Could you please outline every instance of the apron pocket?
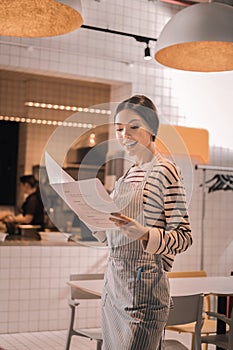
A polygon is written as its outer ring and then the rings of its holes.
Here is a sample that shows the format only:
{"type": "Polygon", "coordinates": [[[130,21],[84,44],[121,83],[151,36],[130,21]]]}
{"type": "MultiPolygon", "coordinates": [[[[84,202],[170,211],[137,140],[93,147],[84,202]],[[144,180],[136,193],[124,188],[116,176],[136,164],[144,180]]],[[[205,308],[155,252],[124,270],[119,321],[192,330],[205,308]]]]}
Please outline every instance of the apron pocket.
{"type": "Polygon", "coordinates": [[[164,273],[160,272],[152,272],[144,271],[143,268],[138,268],[137,274],[135,282],[134,299],[134,307],[139,308],[152,308],[156,310],[164,309],[164,307],[168,307],[170,298],[169,293],[169,286],[168,282],[167,277],[164,273]]]}

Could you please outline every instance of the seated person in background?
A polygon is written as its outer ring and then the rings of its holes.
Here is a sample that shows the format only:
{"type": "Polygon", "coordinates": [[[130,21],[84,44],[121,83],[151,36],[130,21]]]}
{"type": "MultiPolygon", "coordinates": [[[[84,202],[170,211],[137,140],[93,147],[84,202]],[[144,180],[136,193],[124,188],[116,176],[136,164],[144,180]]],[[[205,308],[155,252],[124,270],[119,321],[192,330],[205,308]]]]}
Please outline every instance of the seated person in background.
{"type": "Polygon", "coordinates": [[[25,195],[27,196],[21,207],[22,214],[17,215],[8,217],[6,221],[11,222],[18,224],[23,224],[40,225],[43,230],[44,223],[44,208],[42,200],[40,194],[38,185],[38,181],[35,179],[34,175],[25,175],[20,177],[21,188],[25,195]]]}

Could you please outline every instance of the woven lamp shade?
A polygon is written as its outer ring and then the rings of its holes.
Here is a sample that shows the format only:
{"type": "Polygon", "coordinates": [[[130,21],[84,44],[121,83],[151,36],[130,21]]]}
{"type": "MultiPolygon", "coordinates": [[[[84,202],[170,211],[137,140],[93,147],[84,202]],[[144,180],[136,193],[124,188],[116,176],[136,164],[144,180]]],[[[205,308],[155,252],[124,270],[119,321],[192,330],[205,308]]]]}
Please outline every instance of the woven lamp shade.
{"type": "Polygon", "coordinates": [[[83,21],[80,11],[75,9],[76,7],[81,10],[81,5],[79,0],[74,0],[75,8],[68,6],[60,1],[48,0],[0,0],[0,35],[3,36],[28,37],[30,38],[55,36],[68,33],[78,28],[82,25],[83,21]]]}
{"type": "Polygon", "coordinates": [[[207,72],[214,72],[229,71],[233,70],[233,7],[225,4],[217,3],[203,3],[190,6],[182,10],[172,17],[170,21],[165,26],[158,39],[156,47],[155,59],[160,63],[168,67],[186,71],[207,72]]]}

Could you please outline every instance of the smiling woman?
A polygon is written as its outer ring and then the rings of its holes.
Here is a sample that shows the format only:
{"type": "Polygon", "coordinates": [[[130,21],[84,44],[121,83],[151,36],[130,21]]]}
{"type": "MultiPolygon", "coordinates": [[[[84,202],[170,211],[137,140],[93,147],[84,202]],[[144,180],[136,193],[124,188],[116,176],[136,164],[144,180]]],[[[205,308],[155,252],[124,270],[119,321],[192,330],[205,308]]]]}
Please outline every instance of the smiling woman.
{"type": "Polygon", "coordinates": [[[131,111],[123,110],[125,111],[120,112],[116,118],[115,122],[116,130],[116,135],[120,143],[126,150],[131,156],[136,155],[139,159],[144,145],[144,151],[147,145],[150,149],[151,133],[143,122],[138,115],[131,111]],[[128,123],[123,123],[122,121],[126,122],[128,123]]]}
{"type": "Polygon", "coordinates": [[[146,99],[142,96],[135,96],[129,101],[120,103],[115,114],[115,119],[116,135],[120,143],[131,156],[137,156],[138,163],[144,163],[152,158],[153,154],[156,153],[155,144],[150,141],[154,141],[157,134],[159,122],[156,108],[149,99],[146,99]]]}
{"type": "Polygon", "coordinates": [[[115,203],[120,211],[116,213],[111,213],[110,220],[115,224],[116,229],[93,233],[101,242],[106,242],[110,249],[103,294],[102,322],[103,328],[103,344],[104,350],[109,350],[114,348],[154,350],[158,349],[167,320],[170,304],[169,285],[166,271],[170,270],[174,261],[175,255],[184,251],[192,244],[192,239],[183,184],[179,169],[175,164],[162,157],[157,150],[155,142],[159,124],[157,110],[152,101],[145,96],[136,95],[120,103],[116,110],[114,120],[116,135],[121,145],[130,156],[134,156],[135,162],[117,182],[112,195],[115,203]]]}

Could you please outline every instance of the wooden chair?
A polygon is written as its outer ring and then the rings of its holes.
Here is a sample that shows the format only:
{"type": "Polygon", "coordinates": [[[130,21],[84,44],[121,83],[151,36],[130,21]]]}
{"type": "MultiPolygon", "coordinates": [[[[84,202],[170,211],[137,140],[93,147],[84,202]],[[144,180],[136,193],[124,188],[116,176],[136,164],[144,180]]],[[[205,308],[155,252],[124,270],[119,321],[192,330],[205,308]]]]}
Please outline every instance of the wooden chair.
{"type": "MultiPolygon", "coordinates": [[[[75,315],[77,309],[80,304],[80,300],[96,299],[100,299],[102,297],[95,296],[91,294],[79,290],[71,285],[71,297],[69,301],[69,306],[71,309],[70,320],[67,337],[66,346],[65,350],[69,350],[71,341],[73,335],[85,337],[97,341],[97,345],[96,350],[101,350],[102,346],[102,332],[101,328],[96,328],[74,329],[75,315]]],[[[70,276],[70,281],[85,280],[96,280],[104,278],[104,274],[74,274],[70,276]]]]}
{"type": "Polygon", "coordinates": [[[224,322],[228,325],[229,329],[229,331],[224,334],[213,334],[206,336],[201,336],[201,343],[208,344],[212,344],[219,348],[227,350],[233,350],[233,309],[231,312],[231,317],[228,318],[227,316],[214,312],[208,312],[208,315],[216,318],[224,322]]]}
{"type": "MultiPolygon", "coordinates": [[[[191,349],[194,350],[195,327],[195,326],[194,322],[189,324],[181,324],[177,325],[167,326],[166,329],[170,331],[175,331],[181,333],[191,333],[192,335],[192,345],[191,349]]],[[[202,270],[198,270],[196,271],[172,272],[169,272],[168,275],[169,278],[180,278],[201,277],[207,277],[207,275],[206,271],[202,270]]],[[[202,335],[208,335],[212,333],[215,333],[217,328],[217,323],[216,319],[210,319],[210,318],[206,313],[205,316],[202,327],[201,332],[202,335]]],[[[204,310],[206,311],[210,311],[210,296],[205,296],[204,299],[204,310]]],[[[206,350],[208,349],[208,345],[206,344],[205,343],[204,348],[206,350]]]]}
{"type": "MultiPolygon", "coordinates": [[[[194,295],[176,296],[172,298],[174,306],[170,311],[167,326],[171,327],[175,325],[187,324],[194,323],[194,341],[193,345],[195,350],[200,350],[201,348],[200,333],[202,325],[203,303],[204,297],[203,293],[194,295]]],[[[162,343],[162,350],[189,350],[184,344],[177,340],[173,339],[165,339],[162,343]]]]}

